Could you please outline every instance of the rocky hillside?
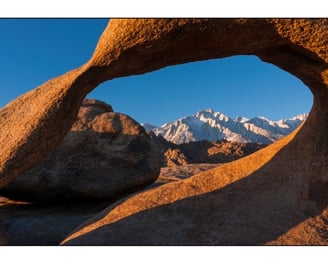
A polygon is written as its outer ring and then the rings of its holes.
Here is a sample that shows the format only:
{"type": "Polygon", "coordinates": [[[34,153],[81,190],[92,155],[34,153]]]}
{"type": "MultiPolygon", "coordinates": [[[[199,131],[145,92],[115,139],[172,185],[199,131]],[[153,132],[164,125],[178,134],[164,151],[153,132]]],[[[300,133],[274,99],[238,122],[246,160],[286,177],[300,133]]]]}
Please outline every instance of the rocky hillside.
{"type": "Polygon", "coordinates": [[[230,142],[225,140],[213,141],[207,141],[205,140],[180,144],[179,145],[168,141],[161,136],[156,136],[153,132],[149,132],[151,137],[159,147],[162,155],[161,160],[161,167],[182,165],[198,163],[224,163],[232,161],[248,155],[266,146],[265,144],[251,143],[244,143],[230,142]]]}

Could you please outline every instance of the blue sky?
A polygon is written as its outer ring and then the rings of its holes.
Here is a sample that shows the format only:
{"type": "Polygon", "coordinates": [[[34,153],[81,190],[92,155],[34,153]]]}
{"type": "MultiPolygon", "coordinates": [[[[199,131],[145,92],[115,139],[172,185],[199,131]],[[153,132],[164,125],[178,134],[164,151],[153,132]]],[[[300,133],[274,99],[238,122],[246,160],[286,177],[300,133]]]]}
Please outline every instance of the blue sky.
{"type": "MultiPolygon", "coordinates": [[[[309,111],[312,105],[312,95],[303,83],[288,73],[271,64],[264,63],[254,56],[235,56],[228,58],[190,63],[182,65],[168,67],[157,71],[141,75],[121,78],[105,82],[88,95],[88,97],[102,100],[112,105],[115,111],[126,113],[138,121],[159,125],[210,107],[231,117],[241,116],[252,117],[260,115],[275,120],[289,117],[309,111]]],[[[107,24],[107,19],[0,19],[0,92],[0,108],[5,105],[16,97],[38,86],[44,82],[79,66],[86,62],[91,56],[99,37],[107,24]]]]}

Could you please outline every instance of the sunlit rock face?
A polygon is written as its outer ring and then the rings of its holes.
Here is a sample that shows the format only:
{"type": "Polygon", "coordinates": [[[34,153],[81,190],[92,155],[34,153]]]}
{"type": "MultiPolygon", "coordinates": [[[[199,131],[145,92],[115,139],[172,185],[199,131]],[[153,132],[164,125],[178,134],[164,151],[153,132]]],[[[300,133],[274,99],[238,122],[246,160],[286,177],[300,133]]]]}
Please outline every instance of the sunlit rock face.
{"type": "Polygon", "coordinates": [[[246,54],[252,54],[267,62],[272,63],[296,76],[306,84],[314,95],[313,107],[307,121],[298,131],[258,152],[245,158],[198,175],[187,180],[167,185],[135,195],[113,206],[78,229],[63,242],[67,244],[254,244],[274,243],[291,244],[327,243],[321,230],[326,228],[325,213],[328,196],[327,190],[328,122],[327,104],[328,96],[328,52],[328,19],[113,19],[102,34],[91,60],[80,68],[52,80],[14,101],[0,111],[1,130],[0,137],[0,182],[3,186],[30,167],[37,163],[61,141],[73,123],[83,98],[101,82],[118,77],[144,73],[171,65],[200,60],[246,54]]]}

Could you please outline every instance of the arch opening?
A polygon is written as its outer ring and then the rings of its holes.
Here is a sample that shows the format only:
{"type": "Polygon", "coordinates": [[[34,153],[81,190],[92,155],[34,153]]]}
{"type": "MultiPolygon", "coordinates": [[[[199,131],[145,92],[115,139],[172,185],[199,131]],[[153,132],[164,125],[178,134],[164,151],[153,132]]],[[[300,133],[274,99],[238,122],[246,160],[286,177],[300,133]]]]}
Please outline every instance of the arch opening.
{"type": "MultiPolygon", "coordinates": [[[[325,106],[328,97],[327,86],[328,80],[326,74],[327,65],[326,48],[326,38],[327,20],[323,19],[178,19],[148,20],[111,20],[100,40],[91,61],[94,67],[104,69],[106,80],[114,78],[153,71],[171,65],[217,58],[223,58],[243,54],[252,54],[258,56],[261,60],[277,66],[301,80],[313,93],[313,106],[308,119],[298,132],[284,141],[286,145],[277,162],[273,165],[273,173],[291,175],[295,176],[295,182],[303,181],[294,190],[299,200],[312,200],[310,187],[317,180],[327,182],[324,171],[328,170],[322,157],[327,155],[328,140],[324,136],[328,130],[324,116],[328,116],[328,112],[325,106]],[[282,167],[289,163],[293,167],[287,165],[286,171],[282,173],[282,167]],[[320,166],[314,165],[316,173],[311,166],[320,162],[320,166]],[[102,49],[111,44],[111,49],[102,49]],[[119,30],[124,24],[124,31],[119,30]],[[121,44],[125,44],[126,50],[121,44]],[[156,28],[156,34],[153,33],[156,28]]],[[[265,151],[276,151],[274,144],[265,151]]]]}
{"type": "MultiPolygon", "coordinates": [[[[149,234],[165,245],[169,236],[170,243],[181,242],[181,235],[189,242],[219,243],[220,231],[228,227],[230,239],[234,238],[233,242],[248,242],[249,234],[255,234],[251,241],[269,242],[268,237],[258,240],[257,235],[261,236],[269,225],[275,230],[273,239],[282,236],[297,224],[308,220],[308,216],[323,216],[322,212],[327,213],[328,197],[327,159],[328,139],[328,110],[326,106],[328,98],[327,57],[327,19],[140,19],[112,20],[102,36],[92,58],[84,66],[52,80],[7,106],[0,114],[3,132],[9,131],[13,123],[19,132],[17,134],[0,133],[1,144],[7,143],[11,146],[3,149],[1,157],[2,172],[9,172],[2,182],[11,180],[29,166],[34,165],[62,139],[73,121],[83,97],[101,82],[119,77],[147,72],[171,65],[213,58],[219,58],[242,54],[255,54],[262,60],[272,63],[291,73],[307,85],[314,95],[314,103],[309,117],[301,129],[291,135],[261,151],[244,159],[196,176],[179,184],[173,184],[137,194],[122,201],[106,211],[102,222],[109,231],[114,230],[113,223],[123,220],[132,221],[131,225],[124,225],[124,237],[130,239],[129,232],[135,233],[135,225],[129,216],[151,212],[145,217],[141,217],[137,222],[142,232],[138,233],[138,243],[146,242],[149,234]],[[158,209],[160,217],[179,231],[179,235],[166,229],[162,233],[148,223],[156,223],[156,214],[151,214],[158,209]],[[194,232],[208,226],[207,215],[211,216],[213,226],[206,230],[213,240],[196,236],[194,232]],[[198,210],[194,210],[192,198],[201,196],[198,210]],[[39,111],[32,112],[31,103],[40,102],[39,111]],[[182,219],[176,218],[173,212],[183,212],[182,219]],[[34,115],[24,116],[26,110],[31,111],[34,115]],[[231,201],[237,207],[226,208],[231,201]],[[264,226],[259,228],[256,222],[261,225],[262,220],[266,221],[264,226]],[[41,148],[34,152],[36,141],[41,148]],[[185,230],[185,219],[191,222],[185,230]],[[183,200],[187,203],[182,205],[175,202],[183,200]],[[148,226],[152,228],[151,232],[144,232],[148,226]],[[175,210],[170,210],[167,205],[173,205],[175,210]],[[24,124],[27,132],[20,128],[24,124]],[[191,241],[187,234],[193,234],[191,241]],[[18,140],[25,145],[17,145],[18,140]],[[25,164],[24,168],[17,168],[25,164]],[[227,186],[229,190],[222,190],[227,186]]],[[[326,233],[320,234],[321,227],[327,228],[327,221],[315,221],[311,232],[319,237],[320,242],[327,243],[326,233]]],[[[116,236],[102,236],[100,241],[107,244],[112,238],[117,242],[122,231],[116,236]]],[[[296,231],[295,239],[304,233],[304,229],[296,231]]],[[[83,227],[83,231],[95,235],[88,227],[83,227]]],[[[84,236],[77,232],[73,237],[84,236]]]]}
{"type": "Polygon", "coordinates": [[[192,163],[196,173],[201,163],[206,163],[208,168],[238,159],[253,153],[274,142],[285,137],[305,121],[312,105],[312,92],[297,78],[274,65],[262,61],[254,55],[240,55],[231,57],[194,62],[168,67],[149,73],[121,78],[106,82],[89,94],[88,97],[104,101],[112,105],[115,111],[127,114],[143,125],[147,131],[152,131],[157,142],[162,152],[162,173],[165,174],[167,170],[174,176],[177,172],[163,167],[186,165],[186,168],[180,168],[178,172],[192,175],[190,167],[192,163]],[[164,137],[159,140],[155,136],[164,137]],[[196,154],[195,149],[199,150],[196,154]]]}
{"type": "Polygon", "coordinates": [[[103,100],[113,106],[115,111],[126,113],[132,117],[140,123],[145,123],[157,127],[173,122],[181,118],[193,115],[203,110],[210,109],[223,114],[233,120],[243,117],[250,119],[260,117],[275,121],[296,117],[297,115],[309,113],[312,106],[313,97],[309,89],[297,78],[273,65],[264,62],[254,55],[240,55],[224,58],[195,62],[169,67],[146,74],[126,77],[106,82],[90,93],[88,97],[103,100]]]}

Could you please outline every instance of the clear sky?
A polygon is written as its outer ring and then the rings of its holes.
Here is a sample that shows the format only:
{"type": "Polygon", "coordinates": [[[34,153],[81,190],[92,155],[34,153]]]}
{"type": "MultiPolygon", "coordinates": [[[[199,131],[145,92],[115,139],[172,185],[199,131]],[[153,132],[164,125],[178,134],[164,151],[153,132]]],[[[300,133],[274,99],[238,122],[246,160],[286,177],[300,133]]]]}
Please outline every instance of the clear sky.
{"type": "MultiPolygon", "coordinates": [[[[228,58],[190,63],[182,65],[168,67],[157,71],[141,75],[121,78],[105,82],[88,95],[88,97],[102,100],[112,105],[115,111],[128,114],[139,122],[151,123],[158,126],[184,116],[193,114],[198,111],[209,108],[232,117],[240,116],[253,117],[261,115],[273,120],[290,117],[302,113],[309,112],[312,105],[312,95],[302,82],[293,76],[273,65],[262,62],[256,56],[236,56],[228,58]]],[[[47,80],[62,74],[83,64],[90,58],[98,40],[107,23],[108,19],[0,19],[0,108],[5,105],[16,97],[38,86],[47,80]]]]}

